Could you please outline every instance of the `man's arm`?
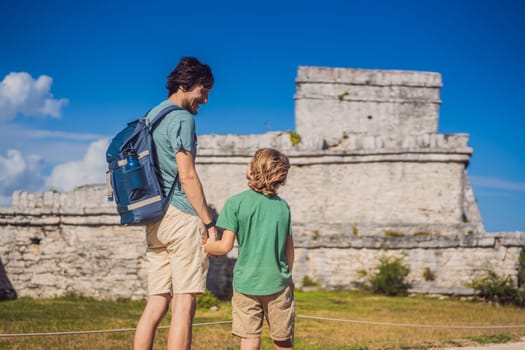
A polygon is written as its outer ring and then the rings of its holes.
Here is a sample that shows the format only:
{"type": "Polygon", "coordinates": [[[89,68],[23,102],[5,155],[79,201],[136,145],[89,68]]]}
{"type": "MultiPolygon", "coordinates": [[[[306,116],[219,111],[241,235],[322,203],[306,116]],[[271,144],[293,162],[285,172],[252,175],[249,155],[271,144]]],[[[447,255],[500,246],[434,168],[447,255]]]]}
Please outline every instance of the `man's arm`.
{"type": "Polygon", "coordinates": [[[235,238],[235,233],[228,230],[224,230],[221,240],[215,241],[213,242],[209,241],[203,246],[208,254],[214,256],[224,255],[225,254],[232,250],[235,238]]]}
{"type": "MultiPolygon", "coordinates": [[[[209,211],[202,186],[196,170],[194,160],[191,152],[181,150],[176,153],[175,157],[178,169],[179,179],[183,190],[187,197],[189,202],[192,206],[203,223],[206,224],[212,222],[213,218],[209,211]]],[[[215,240],[217,236],[217,231],[215,226],[208,228],[208,234],[211,239],[215,240]]]]}

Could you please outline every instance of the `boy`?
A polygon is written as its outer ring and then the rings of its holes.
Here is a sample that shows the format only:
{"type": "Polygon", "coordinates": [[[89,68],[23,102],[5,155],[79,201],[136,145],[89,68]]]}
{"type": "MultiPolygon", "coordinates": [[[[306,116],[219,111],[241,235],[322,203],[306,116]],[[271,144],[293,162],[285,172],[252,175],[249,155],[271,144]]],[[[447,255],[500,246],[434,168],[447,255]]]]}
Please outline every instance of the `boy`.
{"type": "Polygon", "coordinates": [[[232,334],[241,337],[241,350],[260,348],[260,338],[264,317],[268,322],[275,349],[292,349],[295,310],[292,277],[294,250],[290,219],[290,209],[287,203],[277,195],[278,188],[284,184],[290,167],[288,157],[276,150],[264,147],[256,152],[247,169],[247,176],[249,189],[230,198],[226,202],[218,218],[217,226],[224,229],[221,240],[213,242],[209,240],[205,245],[206,252],[211,255],[224,255],[232,249],[236,237],[238,241],[238,256],[233,275],[233,296],[232,300],[233,314],[232,334]]]}

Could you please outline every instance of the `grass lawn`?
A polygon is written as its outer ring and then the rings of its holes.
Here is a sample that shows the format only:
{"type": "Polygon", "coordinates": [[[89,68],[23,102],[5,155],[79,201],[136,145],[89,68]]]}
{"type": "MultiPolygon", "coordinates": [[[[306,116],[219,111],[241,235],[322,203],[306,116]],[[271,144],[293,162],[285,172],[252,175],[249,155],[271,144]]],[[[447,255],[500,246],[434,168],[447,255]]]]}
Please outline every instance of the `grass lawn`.
{"type": "MultiPolygon", "coordinates": [[[[295,349],[365,350],[382,349],[423,349],[513,341],[525,336],[525,309],[511,306],[500,306],[477,302],[416,296],[408,297],[389,297],[357,292],[304,292],[296,291],[296,328],[295,349]],[[453,328],[405,327],[398,324],[453,326],[486,326],[490,328],[453,328]],[[499,328],[499,326],[524,325],[519,328],[499,328]],[[371,323],[343,322],[332,319],[370,322],[371,323]],[[326,318],[322,319],[310,319],[302,316],[326,318]]],[[[144,306],[144,302],[124,300],[114,301],[69,296],[61,298],[42,300],[23,299],[0,302],[0,349],[131,349],[134,328],[144,306]],[[121,332],[29,337],[2,337],[1,334],[100,330],[125,329],[121,332]]],[[[229,321],[231,317],[231,304],[221,301],[216,312],[203,307],[197,310],[194,329],[193,349],[239,349],[239,340],[230,334],[231,324],[198,326],[201,322],[229,321]]],[[[167,316],[157,333],[155,349],[165,349],[168,320],[167,316]]],[[[265,325],[262,338],[263,349],[272,349],[268,329],[265,325]]]]}

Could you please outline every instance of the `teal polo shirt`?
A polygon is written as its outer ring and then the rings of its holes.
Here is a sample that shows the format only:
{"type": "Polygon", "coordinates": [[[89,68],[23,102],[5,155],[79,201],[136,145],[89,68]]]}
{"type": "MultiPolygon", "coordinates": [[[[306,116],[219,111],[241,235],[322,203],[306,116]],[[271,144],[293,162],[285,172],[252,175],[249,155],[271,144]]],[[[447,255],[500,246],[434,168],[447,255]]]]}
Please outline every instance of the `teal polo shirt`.
{"type": "MultiPolygon", "coordinates": [[[[191,215],[197,216],[197,214],[189,202],[187,197],[182,188],[180,182],[177,177],[178,171],[175,155],[180,150],[190,151],[195,162],[197,150],[197,137],[196,137],[194,116],[186,110],[177,110],[169,113],[153,130],[153,136],[158,164],[162,180],[162,185],[165,193],[168,194],[173,183],[177,178],[171,202],[176,208],[191,215]]],[[[170,105],[175,105],[171,102],[167,100],[151,109],[147,116],[149,120],[155,116],[164,108],[170,105]]]]}

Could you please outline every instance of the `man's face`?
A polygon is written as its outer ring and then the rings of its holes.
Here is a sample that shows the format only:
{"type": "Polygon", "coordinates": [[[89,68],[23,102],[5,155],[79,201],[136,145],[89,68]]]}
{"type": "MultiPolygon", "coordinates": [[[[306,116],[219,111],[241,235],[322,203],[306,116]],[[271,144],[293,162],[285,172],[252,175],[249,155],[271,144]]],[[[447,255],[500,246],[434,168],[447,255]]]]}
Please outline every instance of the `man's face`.
{"type": "Polygon", "coordinates": [[[189,91],[185,92],[185,96],[181,107],[187,110],[194,115],[196,115],[200,106],[208,102],[208,95],[211,89],[206,88],[201,85],[199,85],[189,91]]]}

